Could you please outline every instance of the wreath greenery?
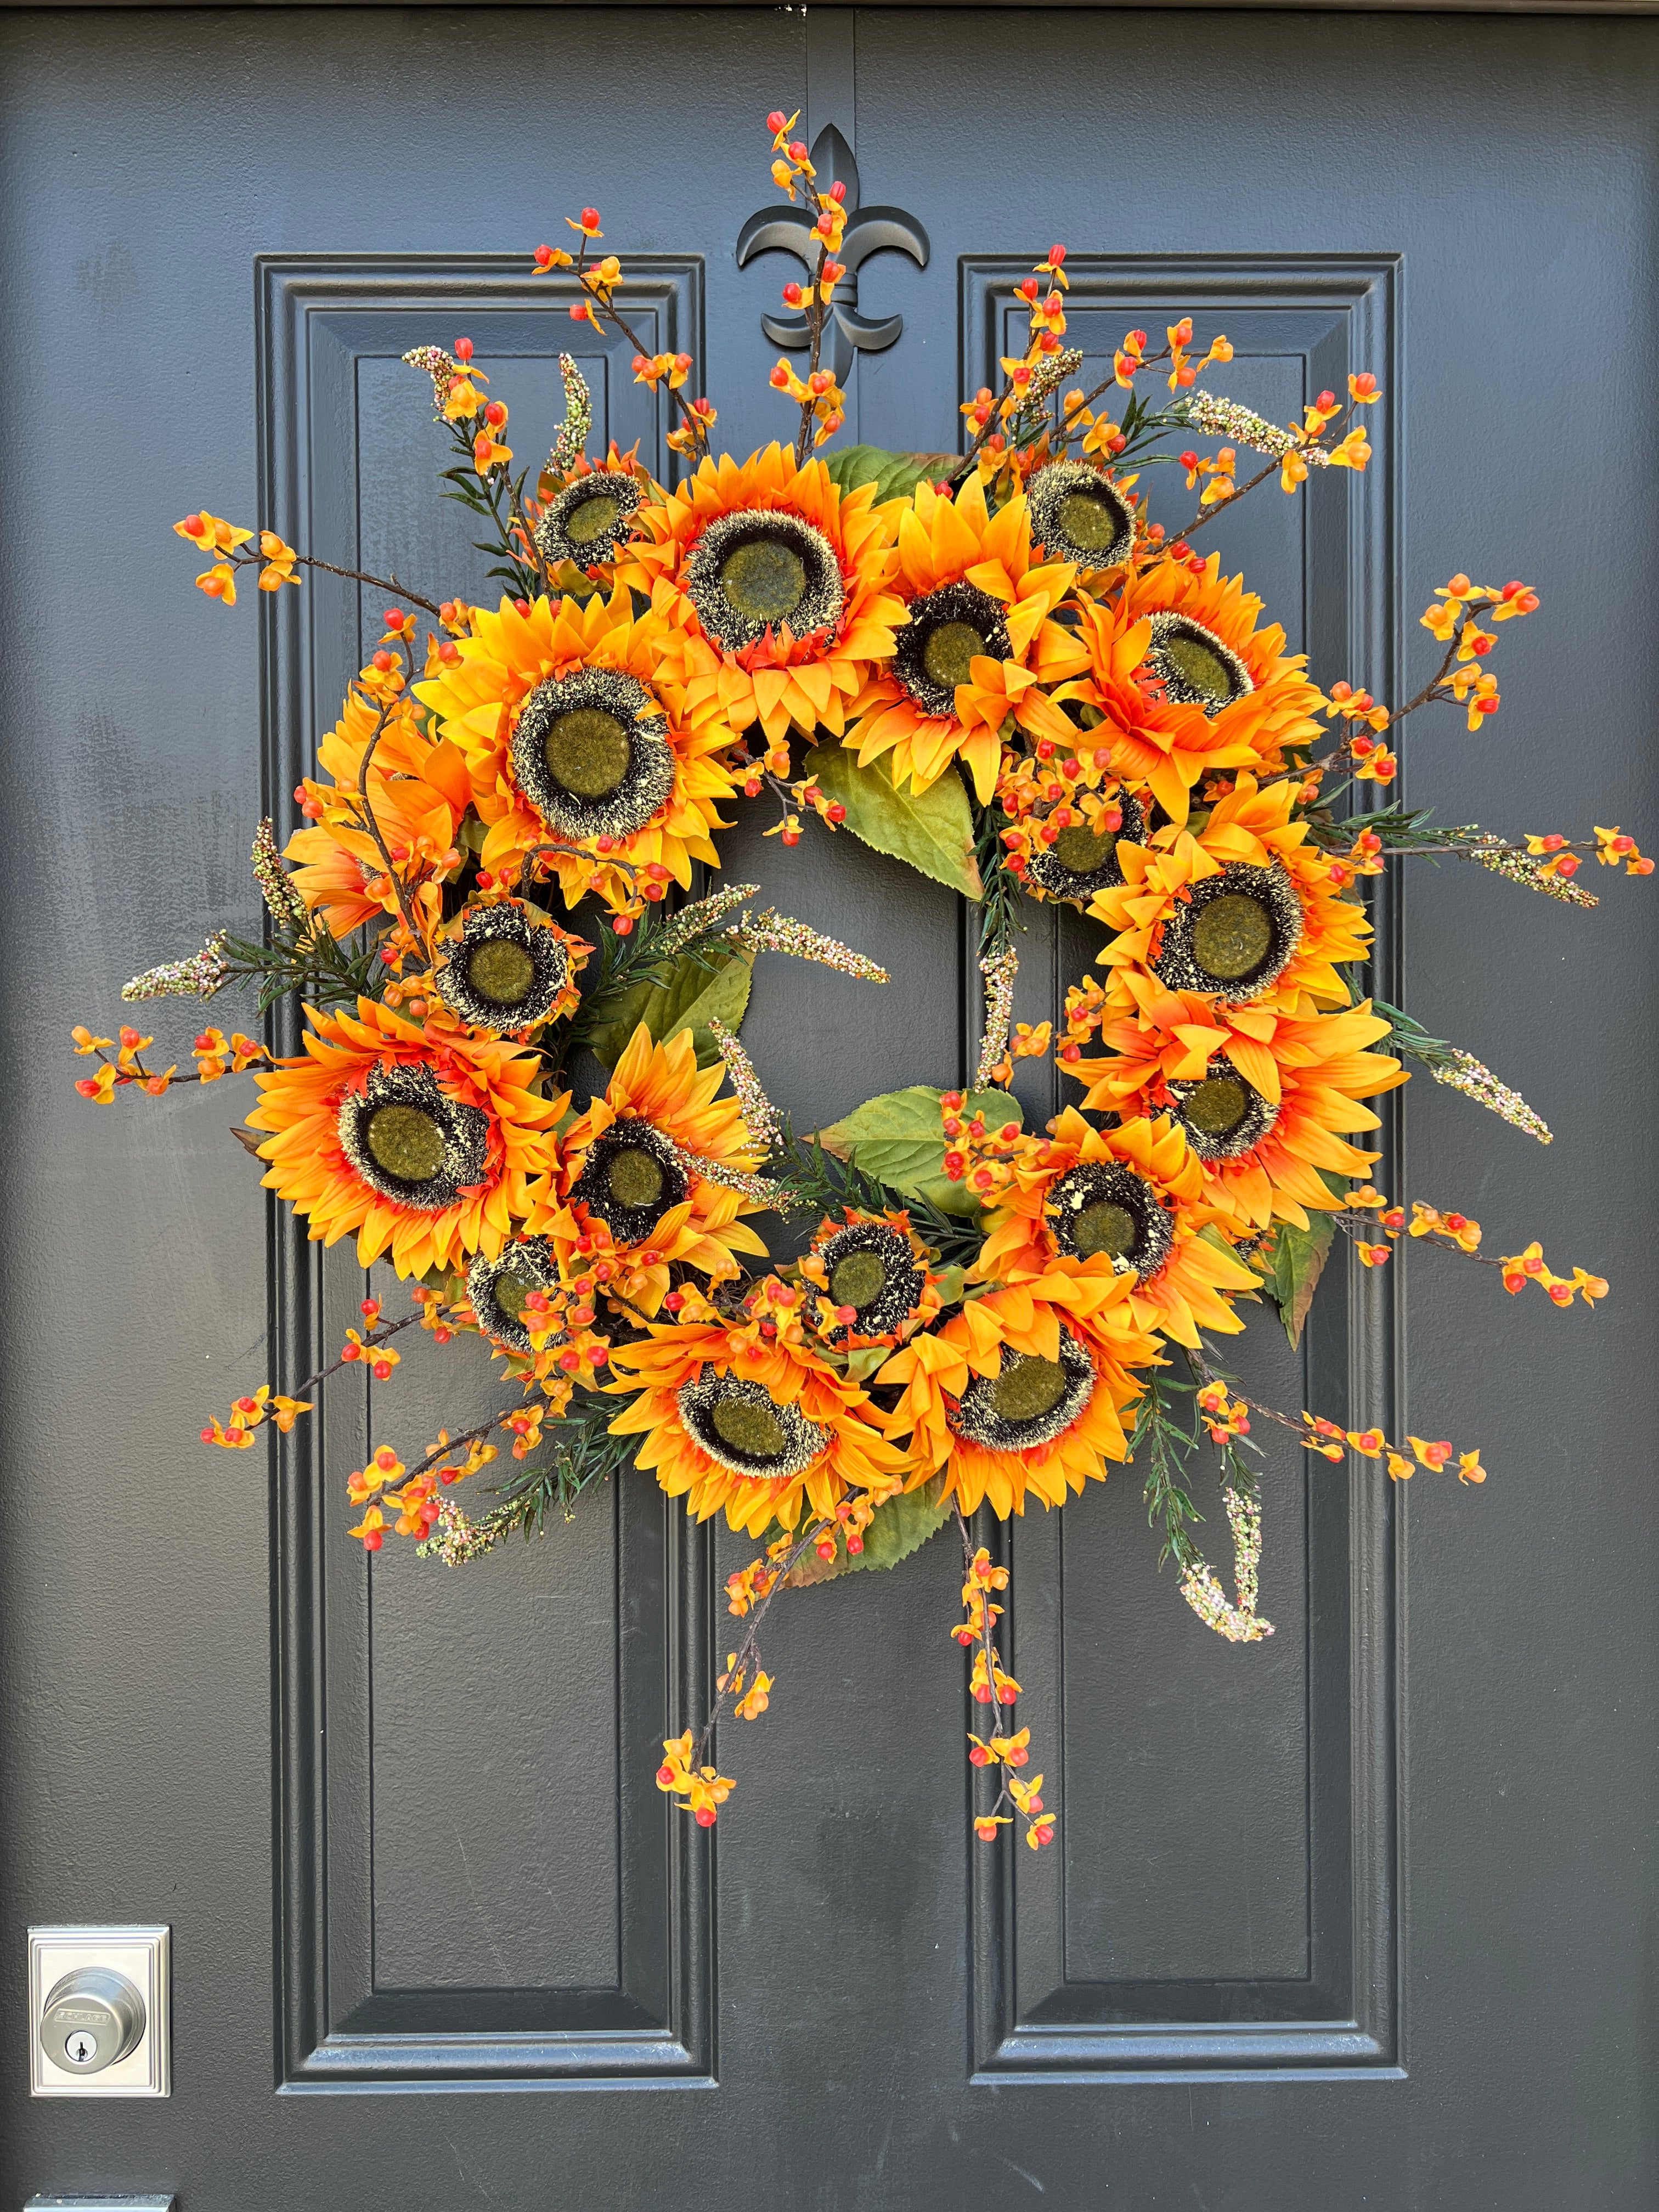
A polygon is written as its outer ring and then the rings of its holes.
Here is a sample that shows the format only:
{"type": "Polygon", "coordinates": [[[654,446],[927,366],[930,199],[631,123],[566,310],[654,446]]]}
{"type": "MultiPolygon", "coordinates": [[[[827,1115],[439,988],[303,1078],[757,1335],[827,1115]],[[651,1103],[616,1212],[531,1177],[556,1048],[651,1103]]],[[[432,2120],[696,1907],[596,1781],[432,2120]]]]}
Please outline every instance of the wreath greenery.
{"type": "Polygon", "coordinates": [[[307,567],[385,588],[384,634],[295,793],[302,823],[280,850],[263,823],[254,875],[270,913],[263,941],[226,934],[149,971],[125,999],[210,998],[246,986],[262,1012],[295,998],[308,1024],[302,1052],[210,1027],[195,1039],[193,1073],[145,1058],[154,1040],[123,1028],[118,1040],[75,1032],[96,1068],[77,1088],[111,1097],[252,1074],[259,1095],[240,1134],[265,1182],[330,1245],[346,1236],[411,1284],[414,1310],[394,1318],[373,1297],[334,1365],[280,1394],[270,1383],[212,1419],[204,1440],[247,1449],[268,1424],[287,1431],[330,1374],[362,1362],[383,1382],[416,1322],[437,1341],[482,1336],[507,1385],[494,1414],[407,1460],[383,1443],[349,1477],[356,1536],[371,1554],[390,1533],[459,1564],[487,1553],[634,1463],[702,1519],[722,1512],[757,1554],[728,1580],[732,1615],[747,1621],[701,1729],[665,1743],[658,1782],[704,1826],[733,1785],[712,1761],[713,1728],[726,1705],[751,1721],[773,1681],[756,1638],[783,1587],[891,1565],[954,1521],[963,1550],[963,1618],[956,1630],[988,1718],[969,1756],[989,1772],[977,1833],[1018,1824],[1034,1847],[1054,1835],[996,1631],[1006,1574],[969,1532],[975,1510],[1055,1505],[1131,1459],[1168,1556],[1202,1620],[1237,1641],[1271,1633],[1255,1607],[1261,1516],[1251,1417],[1285,1424],[1315,1453],[1485,1480],[1478,1450],[1255,1406],[1236,1386],[1212,1341],[1242,1328],[1241,1300],[1276,1303],[1293,1340],[1338,1231],[1386,1265],[1401,1238],[1496,1266],[1510,1291],[1535,1283],[1561,1307],[1608,1286],[1581,1267],[1558,1274],[1534,1243],[1493,1261],[1459,1212],[1393,1202],[1369,1182],[1374,1100],[1407,1079],[1404,1061],[1548,1143],[1548,1129],[1470,1055],[1362,994],[1370,934],[1364,889],[1395,856],[1458,856],[1555,899],[1596,902],[1575,880],[1581,854],[1644,875],[1653,865],[1618,827],[1507,841],[1388,802],[1408,717],[1452,702],[1477,733],[1500,706],[1492,667],[1501,625],[1536,609],[1517,580],[1491,589],[1457,575],[1428,606],[1438,665],[1402,708],[1343,681],[1323,691],[1243,582],[1194,543],[1213,517],[1261,484],[1294,495],[1316,472],[1365,468],[1372,375],[1357,372],[1283,427],[1199,386],[1226,338],[1197,347],[1190,319],[1117,349],[1094,390],[1066,341],[1066,269],[1055,245],[1021,286],[1031,328],[1002,380],[967,399],[963,451],[908,456],[854,445],[823,456],[845,408],[820,349],[842,273],[839,188],[821,189],[792,118],[769,117],[774,178],[815,224],[811,282],[785,289],[811,341],[806,374],[781,359],[771,381],[799,411],[794,441],[740,460],[713,451],[714,408],[690,396],[690,358],[640,351],[625,316],[626,276],[590,207],[570,222],[575,252],[541,246],[541,271],[574,270],[573,313],[635,344],[635,378],[668,398],[687,465],[677,489],[654,482],[635,453],[588,455],[589,394],[568,355],[565,426],[533,484],[507,442],[508,409],[462,339],[406,357],[428,376],[451,447],[445,494],[468,507],[503,589],[498,605],[428,598],[199,511],[175,526],[206,563],[197,582],[227,608],[250,575],[265,592],[298,586],[307,567]],[[844,830],[963,893],[981,914],[985,1048],[959,1089],[918,1084],[799,1136],[769,1101],[738,1037],[758,957],[767,951],[886,980],[849,949],[769,908],[751,885],[701,885],[740,799],[776,805],[775,836],[844,830]],[[1068,990],[1060,1033],[1011,1021],[1023,908],[1060,901],[1097,917],[1110,934],[1093,970],[1068,990]],[[1189,1468],[1212,1447],[1234,1544],[1231,1596],[1200,1553],[1189,1468]],[[1079,1101],[1035,1133],[1008,1087],[1016,1060],[1054,1052],[1079,1101]],[[1145,479],[1182,480],[1196,510],[1178,531],[1153,518],[1145,479]],[[810,1231],[799,1258],[773,1264],[756,1223],[769,1212],[810,1231]],[[458,1502],[505,1447],[515,1464],[476,1516],[458,1502]],[[609,1072],[603,1093],[579,1097],[578,1051],[609,1072]]]}

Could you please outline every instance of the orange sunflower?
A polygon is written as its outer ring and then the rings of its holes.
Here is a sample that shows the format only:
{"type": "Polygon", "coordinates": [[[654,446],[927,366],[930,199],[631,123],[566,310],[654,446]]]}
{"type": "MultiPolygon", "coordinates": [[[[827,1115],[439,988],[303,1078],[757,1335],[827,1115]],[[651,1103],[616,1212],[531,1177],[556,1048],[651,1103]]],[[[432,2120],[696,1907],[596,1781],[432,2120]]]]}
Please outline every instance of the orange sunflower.
{"type": "Polygon", "coordinates": [[[843,494],[819,459],[796,467],[791,453],[775,443],[742,464],[729,456],[706,458],[685,486],[639,511],[633,538],[619,556],[618,580],[650,595],[653,612],[707,642],[713,654],[692,678],[691,699],[742,732],[759,722],[769,751],[786,746],[792,726],[810,738],[821,729],[838,738],[876,664],[890,658],[904,604],[892,591],[894,513],[891,504],[876,507],[873,483],[843,494]]]}
{"type": "Polygon", "coordinates": [[[890,665],[874,673],[853,707],[857,719],[848,742],[858,742],[860,765],[888,754],[895,781],[925,792],[957,758],[967,764],[981,804],[988,804],[995,787],[1004,726],[1009,717],[1030,735],[1069,745],[1075,728],[1039,685],[1043,681],[1079,672],[1083,655],[1050,617],[1074,578],[1071,563],[1034,563],[1027,500],[1017,494],[991,516],[977,474],[951,499],[923,481],[898,520],[899,586],[908,605],[890,665]]]}
{"type": "Polygon", "coordinates": [[[1359,902],[1340,895],[1328,857],[1308,842],[1307,824],[1290,821],[1298,787],[1291,779],[1258,787],[1253,776],[1241,775],[1236,787],[1188,830],[1165,825],[1140,846],[1119,841],[1114,855],[1123,880],[1098,890],[1088,908],[1117,933],[1098,961],[1108,971],[1108,996],[1115,1007],[1134,1003],[1128,976],[1147,969],[1169,988],[1207,994],[1234,1003],[1262,1002],[1293,1013],[1347,1005],[1350,994],[1338,968],[1363,957],[1372,931],[1359,902]]]}
{"type": "Polygon", "coordinates": [[[359,999],[356,1014],[305,1009],[312,1024],[302,1054],[255,1076],[262,1095],[247,1126],[269,1133],[257,1150],[270,1167],[262,1181],[308,1219],[311,1239],[330,1245],[355,1230],[364,1267],[388,1253],[399,1276],[417,1276],[498,1254],[532,1204],[556,1156],[551,1132],[568,1102],[537,1094],[541,1060],[501,1042],[470,1036],[444,1015],[417,1024],[370,1000],[359,999]]]}
{"type": "Polygon", "coordinates": [[[827,1341],[845,1351],[897,1345],[932,1322],[941,1308],[941,1297],[933,1265],[935,1255],[914,1231],[907,1212],[870,1213],[847,1207],[840,1219],[823,1218],[800,1266],[800,1277],[817,1291],[817,1326],[827,1341]]]}
{"type": "Polygon", "coordinates": [[[1153,632],[1142,675],[1158,677],[1170,702],[1194,704],[1212,720],[1218,745],[1248,744],[1264,772],[1281,769],[1287,751],[1301,752],[1322,732],[1314,718],[1322,696],[1306,674],[1304,655],[1286,655],[1285,631],[1278,623],[1257,628],[1264,602],[1244,589],[1242,578],[1220,579],[1218,552],[1202,561],[1168,556],[1130,576],[1115,604],[1112,619],[1126,631],[1150,618],[1153,632]]]}
{"type": "Polygon", "coordinates": [[[1397,1059],[1366,1048],[1389,1034],[1390,1024],[1372,1012],[1370,1001],[1329,1015],[1297,1016],[1168,990],[1148,974],[1127,977],[1137,1003],[1134,1014],[1107,1022],[1100,1032],[1103,1054],[1059,1064],[1066,1073],[1090,1085],[1084,1103],[1091,1109],[1131,1116],[1168,1112],[1179,1122],[1203,1170],[1206,1199],[1228,1212],[1239,1232],[1264,1231],[1276,1219],[1305,1229],[1308,1207],[1328,1210],[1340,1205],[1320,1170],[1346,1177],[1364,1175],[1377,1157],[1345,1140],[1379,1126],[1377,1116],[1360,1102],[1400,1086],[1409,1079],[1397,1059]]]}
{"type": "Polygon", "coordinates": [[[687,1497],[688,1509],[700,1522],[723,1510],[731,1527],[757,1536],[773,1522],[793,1530],[804,1512],[828,1516],[849,1489],[892,1495],[902,1486],[905,1460],[883,1431],[878,1413],[866,1391],[836,1370],[805,1339],[801,1327],[801,1296],[772,1278],[751,1292],[742,1322],[653,1325],[648,1337],[613,1352],[611,1392],[637,1394],[611,1425],[612,1434],[644,1436],[635,1464],[653,1471],[665,1493],[687,1497]]]}
{"type": "Polygon", "coordinates": [[[1097,1129],[1069,1106],[1050,1125],[1050,1137],[1015,1158],[1013,1185],[987,1212],[989,1232],[969,1279],[1015,1284],[1037,1278],[1123,1276],[1130,1279],[1129,1312],[1137,1328],[1161,1333],[1196,1349],[1200,1327],[1235,1334],[1244,1326],[1228,1294],[1256,1287],[1256,1279],[1218,1238],[1202,1235],[1218,1209],[1205,1203],[1203,1166],[1181,1128],[1166,1117],[1134,1119],[1112,1129],[1097,1129]]]}
{"type": "Polygon", "coordinates": [[[531,1228],[550,1237],[566,1273],[578,1272],[594,1247],[596,1230],[606,1251],[620,1256],[634,1273],[634,1296],[654,1313],[677,1264],[721,1282],[739,1273],[738,1254],[765,1255],[765,1245],[741,1218],[763,1209],[740,1186],[751,1182],[762,1156],[735,1100],[717,1098],[725,1072],[723,1062],[699,1070],[691,1034],[684,1030],[659,1043],[641,1023],[619,1060],[606,1091],[563,1134],[559,1182],[531,1228]]]}
{"type": "Polygon", "coordinates": [[[967,1513],[986,1500],[1000,1516],[1023,1512],[1028,1491],[1049,1506],[1105,1475],[1105,1462],[1128,1455],[1121,1415],[1141,1388],[1131,1370],[1157,1359],[1157,1344],[1135,1325],[1129,1309],[1132,1279],[1110,1273],[1083,1279],[1053,1271],[970,1300],[937,1332],[919,1334],[893,1354],[876,1377],[878,1384],[901,1385],[903,1395],[887,1421],[892,1435],[908,1438],[909,1487],[918,1487],[942,1469],[947,1491],[967,1513]]]}
{"type": "MultiPolygon", "coordinates": [[[[383,856],[362,816],[360,781],[364,757],[374,741],[367,794],[376,822],[400,872],[425,861],[441,877],[459,862],[455,840],[472,794],[465,760],[456,746],[428,738],[408,710],[397,713],[374,743],[378,711],[372,703],[354,691],[345,700],[339,720],[318,747],[319,766],[330,781],[307,779],[301,788],[311,825],[294,834],[283,855],[296,864],[291,881],[309,909],[321,912],[332,934],[342,939],[368,920],[398,911],[383,856]]],[[[435,884],[428,884],[421,898],[429,922],[436,923],[439,895],[435,884]]]]}
{"type": "Polygon", "coordinates": [[[1149,617],[1125,626],[1115,607],[1086,599],[1080,606],[1073,639],[1088,657],[1086,674],[1058,688],[1053,696],[1079,726],[1073,744],[1108,754],[1102,765],[1121,781],[1146,788],[1177,826],[1187,822],[1193,787],[1207,774],[1226,769],[1252,767],[1260,758],[1255,744],[1237,718],[1209,716],[1201,704],[1172,699],[1150,657],[1154,623],[1149,617]]]}
{"type": "Polygon", "coordinates": [[[415,688],[466,762],[473,804],[488,828],[480,865],[510,879],[532,862],[550,864],[570,907],[591,887],[617,910],[638,904],[635,878],[642,872],[689,885],[693,860],[717,861],[712,832],[729,825],[716,810],[735,788],[737,774],[720,758],[734,739],[710,697],[694,704],[688,687],[707,650],[653,616],[635,620],[628,592],[620,588],[610,598],[537,599],[525,613],[504,599],[498,613],[477,611],[472,635],[458,641],[459,660],[415,688]]]}

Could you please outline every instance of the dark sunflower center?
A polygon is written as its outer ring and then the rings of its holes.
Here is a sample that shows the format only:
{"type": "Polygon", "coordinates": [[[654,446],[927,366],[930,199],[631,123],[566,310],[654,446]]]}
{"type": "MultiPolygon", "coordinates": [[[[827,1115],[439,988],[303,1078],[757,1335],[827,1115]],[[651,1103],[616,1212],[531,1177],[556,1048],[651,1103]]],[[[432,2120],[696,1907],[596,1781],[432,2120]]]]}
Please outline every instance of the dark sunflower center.
{"type": "Polygon", "coordinates": [[[1097,830],[1086,824],[1074,824],[1059,834],[1051,850],[1064,867],[1077,874],[1087,874],[1102,866],[1115,848],[1117,833],[1097,830]]]}
{"type": "Polygon", "coordinates": [[[1267,958],[1274,942],[1272,913],[1263,902],[1246,893],[1228,892],[1208,902],[1194,918],[1190,936],[1194,959],[1206,973],[1223,981],[1237,981],[1247,976],[1267,958]]]}
{"type": "Polygon", "coordinates": [[[494,1006],[510,1006],[519,1005],[529,996],[536,979],[535,963],[529,950],[510,938],[493,938],[478,943],[467,963],[467,982],[473,992],[494,1006]]]}
{"type": "Polygon", "coordinates": [[[793,548],[778,538],[754,538],[736,549],[725,561],[720,571],[720,588],[738,614],[750,621],[770,623],[781,621],[794,612],[805,595],[808,579],[805,563],[793,548]]]}
{"type": "Polygon", "coordinates": [[[508,1318],[515,1322],[522,1319],[533,1285],[512,1273],[503,1272],[495,1279],[491,1293],[495,1304],[508,1318]]]}
{"type": "Polygon", "coordinates": [[[935,627],[926,640],[922,658],[926,673],[938,684],[951,690],[971,680],[971,659],[988,653],[988,642],[981,632],[964,621],[948,621],[935,627]]]}
{"type": "Polygon", "coordinates": [[[1121,529],[1121,519],[1104,498],[1086,490],[1075,490],[1067,494],[1060,502],[1055,518],[1060,531],[1072,544],[1085,550],[1104,551],[1115,543],[1121,529]]]}
{"type": "Polygon", "coordinates": [[[1077,1254],[1085,1259],[1103,1253],[1115,1259],[1127,1257],[1137,1245],[1141,1235],[1140,1224],[1127,1207],[1109,1200],[1100,1200],[1085,1206],[1072,1218],[1071,1237],[1077,1254]]]}
{"type": "Polygon", "coordinates": [[[1244,1121],[1250,1109],[1250,1093],[1237,1076],[1220,1075],[1206,1079],[1186,1096],[1182,1110],[1186,1119],[1204,1135],[1218,1138],[1231,1135],[1244,1121]]]}
{"type": "Polygon", "coordinates": [[[772,1405],[746,1397],[725,1397],[715,1403],[709,1418],[715,1432],[726,1445],[750,1458],[760,1460],[778,1458],[784,1454],[788,1439],[772,1405]]]}
{"type": "Polygon", "coordinates": [[[562,789],[580,799],[598,799],[618,789],[627,778],[631,755],[628,732],[617,718],[599,708],[578,708],[558,716],[547,731],[544,742],[544,756],[548,773],[562,789]]]}
{"type": "Polygon", "coordinates": [[[665,1181],[662,1165],[651,1152],[639,1146],[621,1146],[611,1155],[606,1170],[608,1188],[612,1199],[623,1208],[636,1209],[652,1206],[661,1196],[665,1181]]]}
{"type": "Polygon", "coordinates": [[[619,501],[611,497],[595,495],[575,506],[567,517],[563,526],[565,536],[579,545],[590,545],[603,539],[608,542],[614,538],[616,526],[621,512],[619,501]]]}
{"type": "Polygon", "coordinates": [[[992,1410],[1001,1419],[1013,1425],[1039,1420],[1056,1407],[1066,1391],[1067,1377],[1060,1363],[1033,1355],[1018,1355],[989,1385],[987,1395],[992,1410]]]}
{"type": "Polygon", "coordinates": [[[878,1254],[867,1250],[854,1250],[839,1261],[833,1268],[829,1279],[831,1301],[836,1305],[861,1309],[878,1298],[885,1286],[886,1273],[878,1254]]]}
{"type": "Polygon", "coordinates": [[[403,1103],[388,1103],[376,1108],[369,1116],[362,1139],[373,1161],[386,1175],[414,1185],[432,1181],[440,1174],[446,1156],[446,1133],[434,1116],[417,1107],[403,1103]]]}

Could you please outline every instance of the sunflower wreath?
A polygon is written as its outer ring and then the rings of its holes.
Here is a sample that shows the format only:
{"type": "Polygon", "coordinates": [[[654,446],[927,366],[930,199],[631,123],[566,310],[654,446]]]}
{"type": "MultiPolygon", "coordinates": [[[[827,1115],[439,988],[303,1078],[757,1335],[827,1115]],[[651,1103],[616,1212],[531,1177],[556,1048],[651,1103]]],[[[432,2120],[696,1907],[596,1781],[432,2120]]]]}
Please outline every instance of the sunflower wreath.
{"type": "Polygon", "coordinates": [[[743,460],[714,452],[714,407],[690,396],[690,357],[639,351],[595,210],[569,219],[576,249],[538,248],[536,270],[574,271],[577,316],[635,344],[634,375],[671,404],[684,479],[671,489],[615,445],[590,459],[588,392],[565,356],[566,422],[533,485],[507,441],[508,411],[464,339],[415,351],[453,448],[442,480],[483,527],[500,604],[428,599],[198,511],[177,524],[210,599],[296,586],[313,565],[398,596],[295,799],[303,820],[282,848],[260,823],[252,866],[270,918],[258,944],[226,934],[126,986],[131,1002],[252,988],[260,1013],[292,996],[309,1025],[296,1054],[210,1027],[194,1039],[192,1073],[151,1064],[152,1037],[75,1031],[90,1100],[250,1073],[258,1092],[241,1140],[321,1243],[346,1237],[410,1284],[414,1310],[393,1318],[372,1297],[336,1362],[285,1394],[263,1383],[201,1432],[228,1449],[295,1425],[329,1374],[359,1361],[389,1381],[404,1329],[483,1338],[507,1386],[495,1414],[406,1458],[386,1442],[346,1484],[368,1553],[395,1533],[451,1565],[476,1559],[633,1465],[757,1545],[726,1592],[744,1629],[697,1730],[667,1741],[657,1782],[704,1826],[733,1788],[711,1757],[720,1715],[757,1718],[773,1690],[757,1636],[781,1590],[904,1558],[951,1522],[963,1547],[962,1643],[987,1733],[970,1735],[979,1837],[1054,1835],[998,1638],[1006,1574],[972,1538],[968,1516],[1053,1506],[1130,1460],[1198,1618],[1236,1642],[1262,1638],[1252,1416],[1285,1425],[1316,1454],[1486,1479],[1477,1449],[1255,1406],[1213,1346],[1265,1295],[1295,1338],[1337,1231],[1380,1267],[1401,1237],[1499,1268],[1504,1288],[1589,1305],[1608,1285],[1581,1267],[1559,1275],[1536,1244],[1492,1259],[1474,1220],[1372,1187],[1374,1101],[1419,1066],[1547,1144],[1539,1117],[1475,1059],[1356,991],[1371,936],[1363,886],[1397,856],[1455,857],[1581,907],[1580,855],[1639,875],[1654,866],[1618,827],[1510,841],[1389,805],[1401,724],[1448,702],[1480,732],[1501,703],[1491,659],[1502,625],[1537,609],[1531,589],[1451,577],[1422,616],[1438,665],[1397,709],[1345,681],[1322,691],[1257,599],[1193,542],[1217,514],[1261,485],[1366,466],[1375,377],[1357,373],[1283,427],[1198,386],[1229,343],[1132,330],[1092,391],[1066,338],[1065,250],[1054,245],[1024,283],[1030,342],[963,407],[961,451],[902,456],[858,445],[820,459],[844,418],[821,348],[842,277],[842,207],[780,112],[769,118],[775,183],[815,226],[810,283],[784,288],[811,339],[805,376],[780,359],[770,382],[798,410],[794,437],[743,460]],[[802,1139],[775,1110],[737,1036],[761,952],[790,953],[880,983],[874,963],[732,887],[699,882],[738,804],[760,801],[787,847],[814,817],[946,880],[981,906],[985,1047],[967,1090],[911,1085],[802,1139]],[[1066,902],[1105,925],[1103,949],[1066,995],[1062,1034],[1011,1021],[1022,901],[1066,902]],[[1196,1546],[1188,1462],[1213,1446],[1236,1559],[1231,1596],[1196,1546]],[[1015,1060],[1053,1052],[1079,1094],[1042,1133],[1026,1132],[1010,1086],[1015,1060]],[[1198,501],[1178,532],[1152,519],[1142,480],[1158,464],[1198,501]],[[475,1517],[456,1495],[507,1449],[517,1466],[475,1517]],[[757,1222],[793,1216],[799,1257],[771,1263],[757,1222]],[[579,1050],[609,1071],[602,1094],[574,1090],[579,1050]]]}

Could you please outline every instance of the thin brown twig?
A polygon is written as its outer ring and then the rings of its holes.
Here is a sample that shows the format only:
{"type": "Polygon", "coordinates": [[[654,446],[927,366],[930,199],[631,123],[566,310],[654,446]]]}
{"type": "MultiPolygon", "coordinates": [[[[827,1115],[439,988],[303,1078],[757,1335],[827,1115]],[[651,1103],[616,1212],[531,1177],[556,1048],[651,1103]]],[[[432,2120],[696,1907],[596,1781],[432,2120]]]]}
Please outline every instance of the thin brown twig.
{"type": "Polygon", "coordinates": [[[723,1707],[737,1683],[758,1660],[758,1633],[761,1623],[788,1577],[810,1547],[815,1545],[827,1523],[821,1521],[811,1523],[784,1559],[777,1565],[763,1597],[752,1607],[749,1626],[730,1666],[724,1672],[726,1686],[718,1693],[697,1738],[690,1764],[695,1769],[704,1763],[709,1742],[723,1707]]]}
{"type": "MultiPolygon", "coordinates": [[[[341,566],[309,554],[296,553],[294,557],[296,564],[321,570],[341,578],[370,585],[410,601],[442,621],[441,607],[393,577],[381,577],[373,574],[341,566]]],[[[239,552],[232,556],[239,566],[264,566],[264,556],[258,552],[239,552]]]]}

